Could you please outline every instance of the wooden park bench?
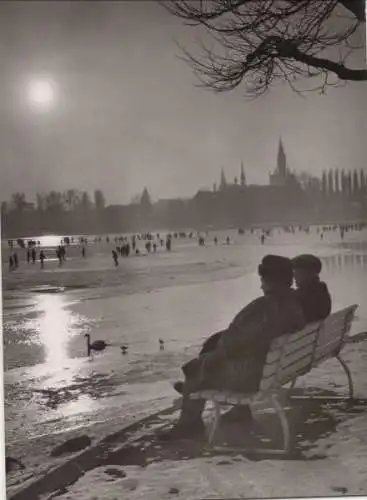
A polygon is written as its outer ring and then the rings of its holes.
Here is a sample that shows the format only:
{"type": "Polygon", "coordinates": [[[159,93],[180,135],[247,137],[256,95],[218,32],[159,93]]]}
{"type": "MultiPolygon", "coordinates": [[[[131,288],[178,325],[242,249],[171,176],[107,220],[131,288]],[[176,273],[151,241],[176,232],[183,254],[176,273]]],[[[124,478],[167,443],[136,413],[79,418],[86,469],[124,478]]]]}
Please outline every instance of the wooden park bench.
{"type": "Polygon", "coordinates": [[[203,399],[213,402],[215,413],[212,427],[209,434],[209,445],[213,444],[220,420],[221,412],[221,406],[251,405],[262,400],[271,400],[275,411],[279,418],[283,432],[284,450],[273,450],[285,453],[290,451],[290,436],[289,425],[285,411],[280,401],[279,396],[285,384],[290,383],[293,389],[298,377],[304,375],[324,361],[334,357],[339,361],[347,376],[349,389],[349,397],[353,400],[353,383],[350,371],[344,360],[340,357],[340,352],[348,341],[366,340],[366,334],[361,334],[351,337],[347,337],[358,305],[353,305],[330,315],[325,321],[307,325],[303,330],[296,333],[284,335],[274,340],[267,355],[258,392],[254,394],[246,394],[212,390],[205,390],[191,394],[189,398],[198,399],[203,399]]]}

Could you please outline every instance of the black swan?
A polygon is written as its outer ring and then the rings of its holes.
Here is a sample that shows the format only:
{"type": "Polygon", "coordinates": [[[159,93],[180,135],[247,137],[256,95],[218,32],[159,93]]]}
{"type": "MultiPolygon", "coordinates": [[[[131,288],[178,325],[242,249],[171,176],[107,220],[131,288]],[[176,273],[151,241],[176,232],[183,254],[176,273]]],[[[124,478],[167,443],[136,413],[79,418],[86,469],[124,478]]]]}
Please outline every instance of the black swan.
{"type": "Polygon", "coordinates": [[[90,334],[86,334],[84,335],[87,339],[87,352],[89,357],[91,353],[91,351],[102,351],[111,344],[107,344],[105,341],[101,340],[97,340],[91,343],[90,340],[90,334]]]}

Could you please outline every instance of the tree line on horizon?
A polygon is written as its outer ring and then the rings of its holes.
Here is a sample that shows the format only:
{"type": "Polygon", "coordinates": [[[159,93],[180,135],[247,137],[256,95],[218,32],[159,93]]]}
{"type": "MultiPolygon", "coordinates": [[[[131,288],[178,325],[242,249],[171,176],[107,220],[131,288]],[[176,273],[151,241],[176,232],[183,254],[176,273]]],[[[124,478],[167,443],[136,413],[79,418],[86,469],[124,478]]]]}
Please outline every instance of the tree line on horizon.
{"type": "Polygon", "coordinates": [[[76,189],[69,189],[62,192],[53,190],[46,193],[37,193],[36,198],[36,204],[28,202],[24,192],[17,192],[12,194],[9,202],[2,202],[1,207],[1,212],[6,213],[11,211],[22,212],[29,210],[34,210],[38,212],[42,212],[59,213],[65,211],[71,212],[76,211],[103,210],[106,205],[106,200],[104,194],[101,189],[96,189],[93,194],[93,199],[87,191],[80,191],[76,189]]]}
{"type": "Polygon", "coordinates": [[[326,197],[337,195],[341,195],[344,197],[357,197],[366,193],[367,193],[367,173],[362,169],[359,170],[355,169],[347,172],[336,168],[322,171],[321,188],[322,194],[326,197]]]}
{"type": "MultiPolygon", "coordinates": [[[[87,212],[91,210],[101,211],[106,208],[106,199],[102,190],[98,189],[94,190],[93,199],[87,191],[80,191],[76,189],[69,189],[62,192],[53,190],[46,193],[37,193],[36,198],[36,204],[28,201],[24,192],[17,192],[12,194],[9,202],[4,200],[1,204],[1,213],[4,214],[14,211],[20,213],[27,211],[35,211],[39,213],[51,213],[55,214],[63,212],[87,212]]],[[[145,187],[142,194],[132,197],[131,204],[140,204],[143,208],[148,209],[152,204],[148,190],[145,187]]]]}

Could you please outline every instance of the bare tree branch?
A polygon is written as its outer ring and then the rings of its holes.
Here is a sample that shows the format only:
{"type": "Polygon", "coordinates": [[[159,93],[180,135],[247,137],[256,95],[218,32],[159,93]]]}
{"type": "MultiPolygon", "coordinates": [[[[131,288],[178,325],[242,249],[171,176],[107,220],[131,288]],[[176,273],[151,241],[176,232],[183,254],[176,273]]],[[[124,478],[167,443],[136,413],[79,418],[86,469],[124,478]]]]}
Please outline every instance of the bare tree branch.
{"type": "Polygon", "coordinates": [[[340,3],[348,10],[361,22],[365,22],[365,4],[364,0],[339,0],[340,3]]]}
{"type": "Polygon", "coordinates": [[[218,92],[231,90],[244,83],[247,97],[255,97],[267,91],[276,80],[285,80],[297,92],[296,82],[305,78],[322,78],[323,84],[316,83],[316,89],[324,92],[328,86],[335,85],[335,79],[343,81],[367,81],[367,71],[365,67],[358,69],[348,67],[348,59],[351,53],[365,48],[358,38],[359,29],[365,22],[364,0],[172,0],[162,3],[167,10],[190,26],[198,26],[204,28],[212,41],[212,45],[201,43],[201,54],[195,55],[182,48],[183,57],[191,66],[199,79],[200,85],[218,92]],[[335,78],[329,79],[329,74],[334,74],[335,78]]]}
{"type": "Polygon", "coordinates": [[[336,63],[327,59],[322,58],[318,58],[301,52],[295,49],[293,53],[293,58],[298,61],[317,68],[321,68],[334,73],[342,80],[357,81],[367,81],[367,70],[358,70],[350,69],[339,63],[336,63]]]}

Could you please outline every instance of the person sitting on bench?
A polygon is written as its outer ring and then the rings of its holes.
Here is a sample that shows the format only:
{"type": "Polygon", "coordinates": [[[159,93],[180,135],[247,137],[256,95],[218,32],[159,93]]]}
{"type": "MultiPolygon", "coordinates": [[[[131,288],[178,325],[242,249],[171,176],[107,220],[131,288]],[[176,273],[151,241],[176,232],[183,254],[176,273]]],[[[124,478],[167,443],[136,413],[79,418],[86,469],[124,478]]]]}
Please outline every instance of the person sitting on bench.
{"type": "MultiPolygon", "coordinates": [[[[261,285],[264,295],[256,299],[239,312],[226,330],[218,333],[212,349],[199,355],[182,367],[185,378],[182,387],[183,396],[180,420],[168,431],[159,435],[163,440],[204,435],[205,428],[201,417],[205,404],[204,400],[191,400],[188,394],[206,389],[227,390],[237,392],[252,393],[257,392],[270,343],[273,339],[284,334],[297,332],[305,326],[302,310],[291,287],[293,280],[293,272],[291,260],[282,256],[267,255],[257,269],[261,279],[261,285]]],[[[231,420],[245,417],[252,418],[249,406],[233,407],[223,418],[230,414],[231,420]]]]}
{"type": "Polygon", "coordinates": [[[322,268],[322,264],[319,258],[310,254],[305,254],[295,257],[292,261],[293,269],[296,286],[296,294],[303,311],[306,323],[321,321],[328,317],[331,311],[331,298],[326,284],[320,280],[319,275],[322,268]]]}

